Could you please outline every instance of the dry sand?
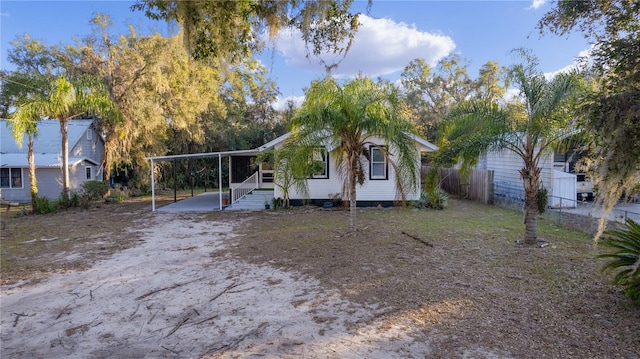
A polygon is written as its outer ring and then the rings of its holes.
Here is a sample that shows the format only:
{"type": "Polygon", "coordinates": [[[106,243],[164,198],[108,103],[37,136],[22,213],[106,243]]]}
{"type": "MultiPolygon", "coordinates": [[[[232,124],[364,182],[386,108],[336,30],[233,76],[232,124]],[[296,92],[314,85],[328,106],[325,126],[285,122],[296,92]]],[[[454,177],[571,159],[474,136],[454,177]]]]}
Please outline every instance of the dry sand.
{"type": "MultiPolygon", "coordinates": [[[[147,217],[139,245],[115,254],[110,259],[97,262],[86,271],[57,274],[35,285],[1,287],[1,358],[152,358],[165,357],[188,358],[231,357],[236,358],[262,357],[349,358],[404,358],[429,356],[430,344],[412,333],[412,327],[401,322],[391,326],[374,318],[386,308],[365,307],[342,298],[337,291],[322,288],[319,283],[294,272],[287,272],[264,265],[249,264],[231,256],[224,249],[236,244],[232,227],[239,224],[207,221],[202,217],[171,214],[157,214],[147,217]]],[[[470,356],[493,356],[488,352],[471,352],[470,356]]]]}

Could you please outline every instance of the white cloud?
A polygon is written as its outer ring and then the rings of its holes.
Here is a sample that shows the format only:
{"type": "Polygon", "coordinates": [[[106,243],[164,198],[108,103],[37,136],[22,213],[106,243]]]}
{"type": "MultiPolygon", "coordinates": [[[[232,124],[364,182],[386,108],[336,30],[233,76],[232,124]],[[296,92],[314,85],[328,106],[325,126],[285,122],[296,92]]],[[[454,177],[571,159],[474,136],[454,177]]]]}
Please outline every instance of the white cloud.
{"type": "Polygon", "coordinates": [[[299,108],[302,104],[304,102],[305,96],[288,96],[290,97],[283,98],[277,97],[276,101],[272,103],[273,108],[279,111],[281,111],[287,108],[287,103],[289,100],[293,100],[293,102],[296,108],[299,108]]]}
{"type": "Polygon", "coordinates": [[[504,101],[508,103],[516,101],[518,99],[520,92],[518,89],[511,87],[506,90],[502,98],[504,101]]]}
{"type": "Polygon", "coordinates": [[[534,10],[539,8],[543,6],[547,1],[548,0],[533,0],[532,5],[527,9],[534,9],[534,10]]]}
{"type": "Polygon", "coordinates": [[[548,72],[544,74],[546,79],[549,80],[553,79],[556,76],[561,73],[566,73],[571,71],[578,70],[582,69],[585,65],[588,65],[591,61],[591,52],[593,48],[592,46],[591,48],[580,51],[572,63],[558,70],[552,72],[548,72]]]}
{"type": "Polygon", "coordinates": [[[306,58],[305,45],[297,31],[282,31],[274,41],[274,47],[285,59],[286,64],[322,74],[325,70],[321,60],[328,64],[339,62],[338,67],[332,72],[339,77],[352,77],[360,73],[373,77],[390,74],[401,70],[412,60],[416,58],[423,58],[429,63],[434,64],[452,52],[455,47],[454,41],[448,36],[421,31],[412,25],[387,19],[375,19],[365,15],[360,15],[360,27],[355,36],[352,47],[345,58],[341,60],[342,54],[323,53],[317,57],[306,58]]]}

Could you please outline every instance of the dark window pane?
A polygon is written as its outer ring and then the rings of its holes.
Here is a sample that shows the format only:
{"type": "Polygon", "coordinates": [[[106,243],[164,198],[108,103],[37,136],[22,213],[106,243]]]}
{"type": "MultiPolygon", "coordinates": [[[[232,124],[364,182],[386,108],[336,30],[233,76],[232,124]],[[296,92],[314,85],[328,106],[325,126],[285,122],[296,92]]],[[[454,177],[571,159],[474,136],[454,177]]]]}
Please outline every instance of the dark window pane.
{"type": "Polygon", "coordinates": [[[10,187],[10,182],[9,169],[7,168],[4,168],[0,169],[0,187],[6,188],[10,187]]]}
{"type": "Polygon", "coordinates": [[[22,173],[21,169],[13,168],[11,171],[12,185],[10,186],[14,188],[18,188],[22,187],[22,173]]]}

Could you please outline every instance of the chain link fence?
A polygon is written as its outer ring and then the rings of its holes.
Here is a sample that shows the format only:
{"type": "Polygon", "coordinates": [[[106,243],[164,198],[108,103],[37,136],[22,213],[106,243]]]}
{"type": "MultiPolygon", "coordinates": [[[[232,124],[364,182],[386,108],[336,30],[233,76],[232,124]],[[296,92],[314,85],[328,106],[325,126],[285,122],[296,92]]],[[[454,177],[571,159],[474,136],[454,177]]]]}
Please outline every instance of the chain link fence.
{"type": "MultiPolygon", "coordinates": [[[[547,208],[541,216],[547,220],[553,221],[559,225],[581,231],[590,234],[596,234],[598,227],[600,218],[606,214],[609,228],[617,224],[615,223],[623,224],[629,218],[640,223],[640,203],[626,202],[621,202],[609,213],[603,213],[602,207],[591,201],[578,201],[578,200],[549,195],[547,208]]],[[[494,183],[494,203],[498,206],[518,211],[523,209],[525,196],[524,191],[519,184],[511,183],[494,183]]]]}

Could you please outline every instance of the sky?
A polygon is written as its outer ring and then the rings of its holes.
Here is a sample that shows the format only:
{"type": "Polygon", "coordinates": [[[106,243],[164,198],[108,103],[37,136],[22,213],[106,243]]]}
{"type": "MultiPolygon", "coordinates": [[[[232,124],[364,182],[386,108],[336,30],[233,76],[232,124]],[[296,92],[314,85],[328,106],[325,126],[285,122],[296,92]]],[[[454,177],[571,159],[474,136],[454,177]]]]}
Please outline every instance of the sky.
{"type": "MultiPolygon", "coordinates": [[[[398,81],[403,68],[416,58],[422,58],[432,65],[447,55],[458,54],[469,62],[468,70],[471,78],[477,78],[480,67],[488,61],[495,61],[502,65],[511,65],[515,61],[510,50],[517,48],[529,48],[540,60],[540,69],[546,73],[555,73],[573,64],[578,56],[584,55],[590,46],[580,33],[563,36],[548,34],[540,35],[536,27],[538,21],[554,5],[546,0],[459,1],[453,0],[385,0],[375,0],[369,9],[366,1],[356,0],[351,10],[360,12],[360,30],[356,35],[352,48],[334,72],[335,77],[346,80],[358,74],[398,81]]],[[[146,18],[142,12],[129,10],[134,1],[23,1],[1,0],[0,5],[0,69],[11,70],[12,66],[7,59],[7,52],[16,36],[27,34],[49,45],[68,44],[91,33],[89,22],[96,12],[109,15],[114,24],[113,33],[127,33],[130,24],[143,33],[159,32],[165,35],[175,33],[176,27],[163,21],[153,21],[146,18]]],[[[312,80],[324,77],[324,69],[319,58],[307,58],[304,45],[295,32],[287,30],[274,39],[258,57],[267,68],[271,79],[277,83],[281,93],[277,107],[281,107],[289,96],[299,102],[303,100],[304,89],[312,80]]],[[[326,61],[336,60],[334,55],[324,54],[320,57],[326,61]]]]}

